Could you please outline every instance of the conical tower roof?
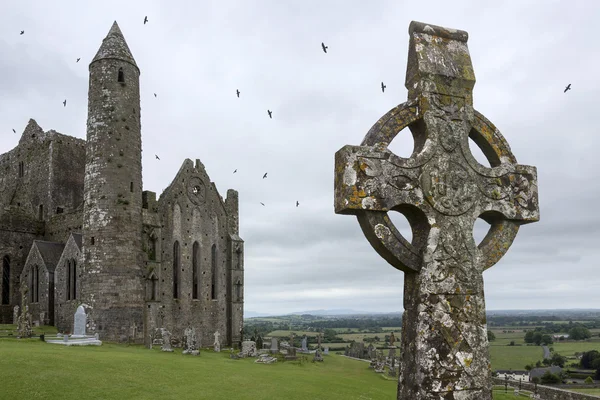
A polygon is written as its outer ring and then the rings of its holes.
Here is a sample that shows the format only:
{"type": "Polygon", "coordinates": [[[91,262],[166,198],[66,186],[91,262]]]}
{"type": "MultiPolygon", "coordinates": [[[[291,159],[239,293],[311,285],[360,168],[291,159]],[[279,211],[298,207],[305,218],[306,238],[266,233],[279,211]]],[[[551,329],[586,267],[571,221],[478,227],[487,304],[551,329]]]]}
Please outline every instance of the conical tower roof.
{"type": "Polygon", "coordinates": [[[139,70],[131,52],[119,27],[116,21],[115,21],[99,49],[96,55],[90,64],[102,59],[118,59],[129,63],[135,66],[139,70]]]}

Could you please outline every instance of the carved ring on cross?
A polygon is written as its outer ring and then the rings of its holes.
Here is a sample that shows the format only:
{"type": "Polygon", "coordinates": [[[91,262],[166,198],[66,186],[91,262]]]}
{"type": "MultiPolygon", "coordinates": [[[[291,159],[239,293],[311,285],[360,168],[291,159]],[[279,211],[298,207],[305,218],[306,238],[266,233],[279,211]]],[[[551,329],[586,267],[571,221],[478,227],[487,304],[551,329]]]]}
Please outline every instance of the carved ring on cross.
{"type": "Polygon", "coordinates": [[[489,120],[464,102],[460,113],[456,105],[442,106],[437,95],[431,94],[425,99],[421,96],[414,100],[403,103],[394,108],[377,121],[364,138],[360,146],[345,146],[336,156],[336,213],[356,215],[363,232],[376,251],[393,266],[406,272],[421,270],[423,253],[430,233],[430,221],[427,216],[431,209],[448,216],[458,216],[469,210],[481,195],[488,199],[514,203],[514,207],[484,206],[480,217],[490,224],[489,232],[478,246],[482,257],[480,264],[484,270],[491,267],[502,258],[514,240],[521,224],[539,219],[535,168],[518,164],[503,136],[489,120]],[[415,141],[414,151],[410,158],[400,158],[387,149],[397,134],[408,126],[415,141]],[[407,218],[413,233],[412,242],[407,242],[387,215],[389,211],[400,212],[407,218]],[[479,164],[471,154],[468,143],[469,137],[479,146],[490,163],[491,168],[479,164]],[[432,118],[442,118],[435,128],[442,130],[432,141],[427,127],[432,124],[432,118]],[[455,154],[458,150],[466,162],[453,162],[451,158],[441,162],[429,162],[444,159],[443,154],[455,154]],[[391,191],[407,193],[400,202],[393,203],[394,194],[390,195],[391,191]],[[460,134],[465,122],[470,129],[467,137],[460,134]],[[429,113],[423,114],[421,105],[429,103],[429,113]],[[393,178],[382,183],[381,177],[392,174],[393,178]],[[357,188],[356,177],[356,173],[363,175],[357,188]]]}

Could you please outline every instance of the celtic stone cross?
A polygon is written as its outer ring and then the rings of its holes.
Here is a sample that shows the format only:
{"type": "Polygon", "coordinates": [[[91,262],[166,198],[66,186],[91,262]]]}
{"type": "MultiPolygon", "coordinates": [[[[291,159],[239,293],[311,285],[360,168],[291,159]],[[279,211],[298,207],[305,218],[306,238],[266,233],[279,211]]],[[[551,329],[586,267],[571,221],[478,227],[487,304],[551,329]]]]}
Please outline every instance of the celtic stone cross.
{"type": "Polygon", "coordinates": [[[394,108],[380,119],[367,134],[360,146],[345,146],[335,154],[335,213],[356,215],[364,234],[376,251],[394,267],[405,272],[404,287],[404,310],[401,337],[401,360],[397,399],[450,399],[491,400],[490,368],[484,298],[483,271],[495,264],[508,250],[521,224],[539,221],[536,167],[518,164],[505,139],[492,123],[473,108],[472,92],[475,78],[467,45],[468,33],[412,21],[409,28],[410,40],[406,81],[408,101],[394,108]],[[416,143],[411,158],[399,158],[387,148],[395,136],[408,126],[416,143]],[[409,244],[388,218],[389,211],[402,213],[410,223],[413,235],[409,244]],[[478,246],[474,241],[472,232],[475,221],[479,217],[490,223],[490,230],[478,246]],[[481,148],[492,167],[480,165],[469,151],[469,137],[481,148]]]}

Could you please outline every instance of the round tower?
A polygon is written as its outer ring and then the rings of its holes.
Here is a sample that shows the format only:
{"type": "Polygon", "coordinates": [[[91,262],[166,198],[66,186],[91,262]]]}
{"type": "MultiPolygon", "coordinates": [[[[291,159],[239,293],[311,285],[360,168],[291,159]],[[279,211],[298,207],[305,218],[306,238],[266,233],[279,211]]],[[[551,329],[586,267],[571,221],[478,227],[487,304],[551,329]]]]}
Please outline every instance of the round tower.
{"type": "Polygon", "coordinates": [[[98,332],[101,339],[114,340],[131,336],[134,331],[143,332],[143,313],[144,299],[142,245],[142,177],[139,70],[118,25],[115,21],[89,67],[89,84],[86,157],[84,187],[83,232],[83,251],[84,259],[79,284],[81,301],[89,306],[90,334],[98,332]]]}

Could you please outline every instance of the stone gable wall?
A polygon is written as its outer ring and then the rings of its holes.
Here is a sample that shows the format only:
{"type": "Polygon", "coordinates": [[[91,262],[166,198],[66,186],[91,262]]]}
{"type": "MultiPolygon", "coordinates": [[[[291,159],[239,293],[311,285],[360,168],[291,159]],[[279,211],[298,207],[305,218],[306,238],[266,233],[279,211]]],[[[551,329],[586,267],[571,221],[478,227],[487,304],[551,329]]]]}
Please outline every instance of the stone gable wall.
{"type": "Polygon", "coordinates": [[[70,237],[66,244],[60,259],[57,264],[55,271],[54,278],[55,283],[54,288],[55,310],[54,308],[55,321],[55,325],[58,331],[64,333],[68,332],[73,333],[74,315],[77,308],[81,303],[80,297],[81,279],[83,259],[82,254],[80,250],[72,237],[70,237]],[[67,261],[72,259],[76,260],[76,274],[77,278],[76,287],[76,294],[75,299],[67,300],[67,295],[66,291],[67,285],[66,281],[67,277],[67,261]]]}

